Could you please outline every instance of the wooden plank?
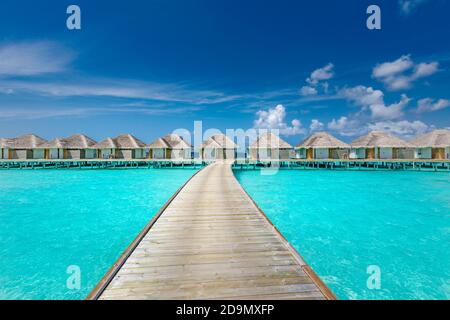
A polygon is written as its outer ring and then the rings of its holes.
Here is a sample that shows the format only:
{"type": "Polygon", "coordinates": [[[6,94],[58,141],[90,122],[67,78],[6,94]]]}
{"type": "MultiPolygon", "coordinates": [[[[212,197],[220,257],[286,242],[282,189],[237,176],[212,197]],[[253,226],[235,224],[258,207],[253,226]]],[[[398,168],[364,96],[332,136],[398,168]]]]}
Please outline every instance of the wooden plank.
{"type": "Polygon", "coordinates": [[[173,196],[153,221],[145,229],[88,297],[90,299],[332,299],[336,298],[273,225],[239,184],[233,174],[230,163],[216,162],[201,170],[173,196]]]}

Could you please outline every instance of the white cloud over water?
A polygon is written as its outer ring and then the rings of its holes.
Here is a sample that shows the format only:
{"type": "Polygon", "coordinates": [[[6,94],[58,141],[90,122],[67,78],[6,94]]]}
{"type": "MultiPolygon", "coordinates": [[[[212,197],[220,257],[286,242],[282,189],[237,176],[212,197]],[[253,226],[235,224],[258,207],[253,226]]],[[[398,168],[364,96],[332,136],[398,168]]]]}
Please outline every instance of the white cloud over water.
{"type": "Polygon", "coordinates": [[[394,91],[410,89],[416,80],[430,76],[436,73],[439,68],[439,63],[435,61],[432,62],[414,63],[409,55],[404,55],[394,61],[381,63],[375,66],[372,72],[372,77],[383,83],[388,90],[394,91]]]}
{"type": "Polygon", "coordinates": [[[437,111],[450,107],[450,100],[446,99],[438,99],[438,100],[430,98],[423,98],[425,99],[421,99],[418,101],[418,105],[416,111],[419,113],[428,112],[432,112],[437,111]]]}
{"type": "Polygon", "coordinates": [[[301,121],[297,119],[293,119],[288,125],[286,118],[286,111],[283,105],[279,104],[274,108],[270,108],[267,110],[259,110],[256,114],[257,118],[254,122],[253,128],[258,129],[277,130],[280,134],[288,136],[293,135],[304,134],[305,130],[302,126],[301,121]]]}
{"type": "Polygon", "coordinates": [[[56,73],[67,70],[74,57],[74,53],[62,46],[54,42],[46,41],[37,41],[35,42],[25,42],[11,43],[0,45],[0,75],[5,76],[34,76],[43,74],[56,73]]]}

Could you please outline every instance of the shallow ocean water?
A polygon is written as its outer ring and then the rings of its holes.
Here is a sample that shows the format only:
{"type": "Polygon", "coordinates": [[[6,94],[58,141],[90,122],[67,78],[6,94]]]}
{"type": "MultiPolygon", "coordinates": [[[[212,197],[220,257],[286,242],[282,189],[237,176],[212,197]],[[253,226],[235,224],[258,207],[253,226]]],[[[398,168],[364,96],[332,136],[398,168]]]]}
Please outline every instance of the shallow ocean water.
{"type": "Polygon", "coordinates": [[[316,272],[340,299],[450,299],[450,173],[442,172],[298,170],[281,170],[274,174],[263,174],[259,171],[246,171],[236,170],[235,174],[243,186],[282,233],[293,245],[316,272]]]}
{"type": "Polygon", "coordinates": [[[153,216],[172,195],[197,170],[189,169],[130,169],[122,170],[58,169],[56,170],[0,170],[0,299],[83,299],[93,288],[114,262],[153,216]],[[80,286],[78,290],[73,271],[80,271],[80,286]]]}

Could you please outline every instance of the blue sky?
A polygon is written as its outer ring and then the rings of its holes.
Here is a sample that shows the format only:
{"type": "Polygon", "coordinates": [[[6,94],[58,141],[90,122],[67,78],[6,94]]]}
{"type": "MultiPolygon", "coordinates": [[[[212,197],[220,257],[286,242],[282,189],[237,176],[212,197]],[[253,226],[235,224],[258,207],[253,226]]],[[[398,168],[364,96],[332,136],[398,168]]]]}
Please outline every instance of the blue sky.
{"type": "Polygon", "coordinates": [[[177,1],[161,0],[139,1],[39,1],[3,0],[0,5],[0,136],[9,137],[31,132],[48,139],[81,132],[98,139],[129,132],[148,142],[177,128],[192,130],[194,120],[203,120],[203,128],[271,128],[279,130],[287,141],[296,143],[315,130],[326,130],[347,141],[374,129],[382,129],[407,138],[434,128],[450,127],[450,2],[443,0],[411,0],[369,1],[359,0],[337,1],[269,1],[205,0],[177,1]],[[66,7],[71,4],[79,4],[82,14],[82,30],[70,31],[66,28],[66,7]],[[380,5],[382,13],[382,29],[374,31],[366,28],[366,9],[370,3],[380,5]]]}

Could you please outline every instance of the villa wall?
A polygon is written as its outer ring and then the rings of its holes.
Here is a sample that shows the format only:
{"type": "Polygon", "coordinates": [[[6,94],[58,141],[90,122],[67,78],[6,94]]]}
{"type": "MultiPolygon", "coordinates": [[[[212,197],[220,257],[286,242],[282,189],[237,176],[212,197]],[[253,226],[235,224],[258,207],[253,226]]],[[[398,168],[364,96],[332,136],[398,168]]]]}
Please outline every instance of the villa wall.
{"type": "Polygon", "coordinates": [[[103,149],[99,150],[99,158],[102,159],[108,159],[113,155],[115,154],[114,149],[103,149]]]}
{"type": "Polygon", "coordinates": [[[117,149],[115,154],[117,159],[143,159],[145,155],[145,153],[144,149],[117,149]]]}
{"type": "Polygon", "coordinates": [[[217,155],[217,153],[221,154],[222,153],[222,149],[210,148],[206,148],[202,150],[202,158],[206,160],[212,160],[217,159],[216,153],[217,155]]]}
{"type": "Polygon", "coordinates": [[[171,159],[191,159],[191,150],[189,149],[173,149],[171,155],[171,159]]]}
{"type": "Polygon", "coordinates": [[[393,152],[392,148],[379,148],[379,159],[392,159],[393,153],[393,152]]]}
{"type": "Polygon", "coordinates": [[[20,160],[31,159],[33,158],[33,154],[32,150],[22,150],[12,149],[11,152],[11,159],[16,159],[20,160]]]}
{"type": "Polygon", "coordinates": [[[348,159],[349,157],[349,151],[350,150],[346,149],[332,148],[334,149],[329,149],[329,159],[348,159]]]}
{"type": "Polygon", "coordinates": [[[263,160],[288,160],[290,157],[290,150],[288,149],[279,149],[274,148],[270,149],[257,149],[258,159],[263,160]]]}
{"type": "Polygon", "coordinates": [[[296,149],[295,154],[296,154],[296,158],[299,159],[306,159],[306,149],[302,148],[298,149],[296,149]]]}
{"type": "Polygon", "coordinates": [[[433,148],[432,151],[432,159],[445,159],[446,157],[446,148],[433,148]]]}
{"type": "Polygon", "coordinates": [[[164,159],[165,157],[165,149],[161,148],[157,148],[155,149],[151,149],[150,155],[151,153],[151,159],[164,159]]]}
{"type": "Polygon", "coordinates": [[[84,150],[64,150],[64,158],[67,159],[72,159],[76,160],[84,158],[84,150]]]}
{"type": "Polygon", "coordinates": [[[225,149],[223,153],[225,158],[228,159],[235,159],[236,157],[236,150],[234,149],[225,149]]]}
{"type": "Polygon", "coordinates": [[[416,148],[414,152],[414,158],[419,159],[431,159],[432,157],[432,148],[430,147],[426,147],[428,148],[416,148]]]}
{"type": "Polygon", "coordinates": [[[450,147],[447,147],[446,149],[445,147],[446,159],[450,159],[450,147]]]}
{"type": "Polygon", "coordinates": [[[132,157],[135,159],[144,159],[145,157],[145,149],[134,149],[132,153],[132,157]]]}
{"type": "Polygon", "coordinates": [[[364,159],[366,156],[365,148],[353,148],[350,150],[349,157],[351,159],[364,159]]]}
{"type": "Polygon", "coordinates": [[[0,150],[0,159],[4,159],[4,160],[8,159],[9,155],[9,149],[7,148],[3,148],[1,149],[0,150]]]}
{"type": "Polygon", "coordinates": [[[87,159],[93,159],[97,158],[96,150],[92,149],[86,149],[85,152],[84,158],[87,159]]]}
{"type": "Polygon", "coordinates": [[[35,149],[33,150],[32,151],[32,158],[35,159],[45,159],[45,150],[43,149],[35,149]]]}
{"type": "Polygon", "coordinates": [[[249,149],[249,158],[252,160],[257,160],[258,158],[258,150],[253,148],[249,149]]]}
{"type": "Polygon", "coordinates": [[[329,149],[327,148],[316,148],[318,149],[314,149],[314,158],[317,159],[328,159],[329,155],[329,149]]]}
{"type": "Polygon", "coordinates": [[[55,148],[56,149],[48,149],[47,159],[62,159],[64,158],[64,154],[63,149],[59,149],[55,148]]]}
{"type": "Polygon", "coordinates": [[[234,159],[236,158],[235,149],[212,148],[211,148],[204,148],[202,154],[203,159],[208,160],[213,160],[230,159],[234,159]]]}

